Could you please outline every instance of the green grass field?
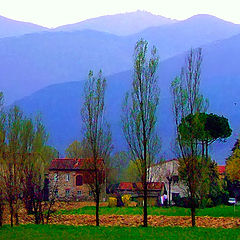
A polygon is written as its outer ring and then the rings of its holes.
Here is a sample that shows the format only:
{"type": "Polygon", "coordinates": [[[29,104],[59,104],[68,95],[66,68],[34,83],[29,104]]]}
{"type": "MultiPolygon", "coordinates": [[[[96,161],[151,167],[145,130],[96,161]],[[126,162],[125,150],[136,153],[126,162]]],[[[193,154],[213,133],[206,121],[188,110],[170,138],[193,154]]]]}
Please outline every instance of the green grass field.
{"type": "MultiPolygon", "coordinates": [[[[235,206],[237,207],[231,206],[222,205],[220,206],[210,208],[200,209],[197,210],[197,216],[202,216],[223,217],[240,217],[240,206],[235,206]]],[[[151,215],[155,215],[160,216],[158,215],[175,216],[190,216],[190,209],[178,207],[162,208],[164,207],[148,207],[148,214],[151,215]]],[[[131,215],[142,214],[142,208],[138,207],[121,207],[123,208],[115,207],[112,208],[108,207],[100,207],[100,214],[113,215],[111,214],[122,215],[131,215]]],[[[86,206],[78,209],[68,210],[60,210],[55,213],[57,214],[87,214],[94,215],[95,213],[95,207],[90,206],[86,206]]]]}
{"type": "Polygon", "coordinates": [[[138,239],[159,239],[163,240],[168,239],[177,239],[179,240],[184,239],[188,240],[199,239],[232,239],[230,240],[240,239],[240,229],[228,229],[200,228],[194,228],[168,227],[160,227],[156,228],[152,227],[145,228],[141,227],[105,227],[83,226],[76,227],[72,226],[56,225],[20,225],[20,226],[11,228],[10,226],[5,226],[0,229],[0,239],[8,240],[15,239],[19,240],[46,239],[48,240],[69,239],[73,240],[78,239],[84,239],[88,240],[93,239],[102,239],[106,240],[109,239],[113,240],[118,239],[129,239],[133,240],[138,239]]]}

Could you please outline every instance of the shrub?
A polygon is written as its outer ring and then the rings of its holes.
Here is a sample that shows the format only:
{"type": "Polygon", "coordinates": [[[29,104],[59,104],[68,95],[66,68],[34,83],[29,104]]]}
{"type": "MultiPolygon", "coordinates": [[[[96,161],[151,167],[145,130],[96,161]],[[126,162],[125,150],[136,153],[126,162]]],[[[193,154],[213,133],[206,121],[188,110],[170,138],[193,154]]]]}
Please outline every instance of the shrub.
{"type": "Polygon", "coordinates": [[[223,204],[227,204],[229,196],[229,192],[228,191],[224,191],[224,190],[220,192],[219,193],[214,195],[210,195],[211,200],[213,201],[213,205],[215,206],[223,204]]]}
{"type": "Polygon", "coordinates": [[[122,201],[125,207],[129,206],[130,204],[131,195],[127,194],[126,194],[122,196],[122,201]]]}
{"type": "Polygon", "coordinates": [[[116,207],[117,205],[117,198],[113,197],[109,197],[109,205],[107,206],[112,207],[116,207]]]}
{"type": "Polygon", "coordinates": [[[200,202],[199,206],[200,208],[204,208],[213,207],[214,205],[214,204],[211,198],[203,198],[200,202]]]}

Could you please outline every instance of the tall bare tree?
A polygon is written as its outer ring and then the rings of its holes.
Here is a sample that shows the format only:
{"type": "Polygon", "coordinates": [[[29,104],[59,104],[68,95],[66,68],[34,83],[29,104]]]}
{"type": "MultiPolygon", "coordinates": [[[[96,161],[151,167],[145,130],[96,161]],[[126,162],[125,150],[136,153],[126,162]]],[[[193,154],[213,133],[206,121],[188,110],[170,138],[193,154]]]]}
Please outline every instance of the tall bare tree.
{"type": "Polygon", "coordinates": [[[122,121],[123,131],[134,161],[140,161],[140,164],[137,164],[143,185],[144,201],[144,213],[143,226],[147,228],[147,169],[149,169],[151,163],[154,159],[157,152],[158,152],[159,140],[155,132],[156,120],[156,113],[159,100],[159,89],[158,87],[156,73],[158,65],[159,59],[157,55],[157,51],[155,47],[152,48],[150,57],[148,60],[148,42],[142,39],[136,43],[134,54],[134,72],[131,92],[126,94],[125,100],[123,106],[122,121]]]}
{"type": "Polygon", "coordinates": [[[195,214],[199,191],[203,182],[203,175],[205,175],[204,169],[206,169],[206,163],[204,166],[203,162],[205,158],[202,154],[203,149],[201,145],[198,141],[198,137],[196,133],[203,128],[200,118],[196,117],[193,123],[191,121],[191,131],[188,131],[189,127],[189,123],[186,118],[190,115],[197,115],[201,112],[206,112],[208,105],[208,103],[200,92],[200,78],[201,74],[202,52],[201,48],[198,49],[191,49],[187,56],[185,64],[181,71],[180,76],[175,78],[171,85],[171,87],[173,98],[173,108],[177,133],[177,141],[179,148],[179,154],[180,164],[179,171],[180,175],[188,187],[191,207],[192,226],[195,226],[195,214]]]}
{"type": "Polygon", "coordinates": [[[100,159],[106,160],[109,156],[112,149],[110,125],[106,121],[104,115],[105,105],[105,101],[106,79],[102,77],[102,72],[101,70],[96,77],[91,70],[89,73],[88,79],[85,84],[84,93],[84,103],[81,110],[82,119],[83,123],[84,137],[90,149],[90,159],[87,168],[92,170],[92,176],[93,182],[90,186],[93,192],[94,197],[96,204],[96,226],[99,226],[99,208],[100,194],[102,186],[104,182],[102,178],[104,169],[103,163],[100,159]]]}

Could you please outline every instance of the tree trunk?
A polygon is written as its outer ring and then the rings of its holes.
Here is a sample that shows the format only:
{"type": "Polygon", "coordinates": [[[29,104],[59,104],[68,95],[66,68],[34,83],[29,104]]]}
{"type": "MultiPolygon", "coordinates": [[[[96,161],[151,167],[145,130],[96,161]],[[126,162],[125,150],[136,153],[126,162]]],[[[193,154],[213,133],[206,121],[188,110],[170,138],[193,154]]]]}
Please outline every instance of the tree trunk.
{"type": "Polygon", "coordinates": [[[36,210],[35,213],[35,224],[40,224],[40,216],[38,210],[36,210]]]}
{"type": "Polygon", "coordinates": [[[144,222],[143,226],[146,227],[148,226],[147,219],[147,184],[146,179],[145,177],[144,188],[144,208],[143,206],[144,210],[144,222]]]}
{"type": "Polygon", "coordinates": [[[96,190],[96,226],[99,226],[99,192],[98,185],[97,183],[96,190]]]}
{"type": "Polygon", "coordinates": [[[25,200],[25,207],[27,211],[27,214],[33,214],[33,205],[32,198],[34,197],[31,196],[30,198],[32,199],[28,199],[28,197],[26,194],[24,198],[25,200]]]}
{"type": "Polygon", "coordinates": [[[3,216],[4,208],[4,204],[2,199],[0,199],[0,227],[2,227],[3,223],[3,216]]]}
{"type": "Polygon", "coordinates": [[[208,141],[206,141],[206,163],[208,160],[208,141]]]}
{"type": "Polygon", "coordinates": [[[49,205],[46,218],[46,224],[50,223],[49,222],[50,215],[52,206],[53,206],[55,200],[53,199],[51,199],[49,203],[49,205]]]}
{"type": "Polygon", "coordinates": [[[204,146],[205,144],[203,140],[202,142],[202,161],[203,161],[205,157],[203,156],[205,156],[204,151],[204,146]]]}
{"type": "Polygon", "coordinates": [[[35,224],[40,224],[41,219],[40,221],[39,205],[39,202],[37,201],[36,203],[34,200],[33,204],[34,212],[35,220],[35,224]]]}
{"type": "Polygon", "coordinates": [[[26,201],[25,207],[26,205],[27,214],[32,214],[33,213],[31,201],[26,201]]]}
{"type": "Polygon", "coordinates": [[[16,212],[15,215],[15,225],[19,225],[19,223],[18,212],[16,212]]]}
{"type": "Polygon", "coordinates": [[[0,227],[2,227],[3,223],[3,218],[4,208],[5,206],[4,205],[3,194],[1,190],[0,192],[0,227]]]}
{"type": "Polygon", "coordinates": [[[195,221],[196,210],[195,206],[192,206],[191,209],[191,215],[192,223],[192,227],[195,227],[196,224],[195,221]]]}
{"type": "Polygon", "coordinates": [[[11,200],[10,202],[10,215],[11,227],[13,227],[13,218],[14,212],[13,207],[12,203],[13,204],[11,200]]]}
{"type": "Polygon", "coordinates": [[[44,217],[42,207],[42,199],[39,203],[39,207],[40,221],[43,225],[44,223],[44,217]]]}
{"type": "Polygon", "coordinates": [[[98,178],[97,160],[96,154],[94,152],[95,166],[95,182],[96,198],[96,226],[99,226],[99,201],[100,195],[99,197],[100,192],[98,178]]]}
{"type": "Polygon", "coordinates": [[[145,124],[143,119],[143,115],[142,117],[143,127],[143,134],[144,138],[143,136],[144,142],[144,172],[143,179],[144,185],[143,183],[144,191],[144,219],[143,223],[144,222],[143,226],[146,227],[148,226],[147,217],[147,146],[146,141],[145,124]]]}
{"type": "Polygon", "coordinates": [[[170,200],[171,192],[171,184],[172,180],[169,180],[169,200],[168,203],[170,208],[171,204],[171,198],[170,200]]]}
{"type": "Polygon", "coordinates": [[[144,153],[145,157],[144,172],[144,180],[143,178],[144,182],[143,186],[144,188],[144,204],[143,208],[144,212],[143,226],[146,227],[148,226],[147,219],[147,174],[146,159],[146,150],[144,153]]]}
{"type": "Polygon", "coordinates": [[[195,200],[193,196],[191,196],[191,215],[192,223],[192,227],[195,227],[196,223],[195,221],[196,209],[195,200]]]}

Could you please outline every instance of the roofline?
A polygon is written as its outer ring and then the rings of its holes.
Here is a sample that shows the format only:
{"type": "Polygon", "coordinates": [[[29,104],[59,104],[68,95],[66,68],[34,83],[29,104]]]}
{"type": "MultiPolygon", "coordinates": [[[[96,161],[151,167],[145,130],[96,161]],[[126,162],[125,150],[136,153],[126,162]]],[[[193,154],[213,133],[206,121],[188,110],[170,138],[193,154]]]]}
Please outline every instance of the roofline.
{"type": "Polygon", "coordinates": [[[180,161],[176,158],[172,159],[161,161],[157,163],[151,165],[150,167],[158,166],[159,165],[170,162],[175,161],[180,161]]]}
{"type": "Polygon", "coordinates": [[[95,171],[92,169],[65,169],[52,168],[47,170],[51,171],[95,171]]]}
{"type": "MultiPolygon", "coordinates": [[[[74,161],[79,160],[89,160],[94,158],[92,158],[88,157],[90,158],[54,158],[51,160],[76,160],[74,161]]],[[[97,160],[105,160],[102,158],[97,158],[97,160]]]]}

